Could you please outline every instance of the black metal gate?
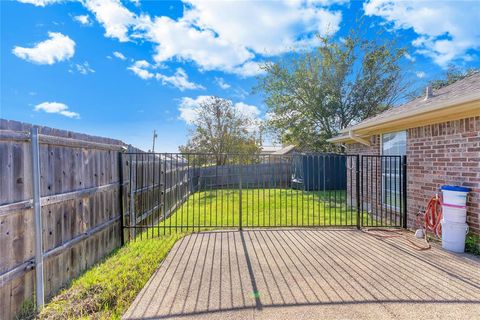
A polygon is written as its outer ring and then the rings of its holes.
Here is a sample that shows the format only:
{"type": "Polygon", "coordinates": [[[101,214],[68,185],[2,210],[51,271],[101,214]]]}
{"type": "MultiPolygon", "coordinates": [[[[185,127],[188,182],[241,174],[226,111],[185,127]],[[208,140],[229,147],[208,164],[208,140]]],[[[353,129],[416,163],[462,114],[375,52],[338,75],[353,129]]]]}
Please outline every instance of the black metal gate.
{"type": "Polygon", "coordinates": [[[406,156],[401,156],[391,155],[387,156],[371,155],[363,155],[360,161],[360,178],[361,184],[360,207],[360,212],[362,216],[362,226],[369,227],[384,227],[386,226],[407,228],[407,221],[406,217],[407,209],[406,205],[407,201],[407,161],[406,156]]]}
{"type": "Polygon", "coordinates": [[[122,185],[123,227],[125,240],[175,232],[235,228],[306,227],[396,227],[405,226],[405,198],[406,158],[399,156],[368,156],[337,154],[305,154],[275,155],[148,153],[124,153],[122,157],[122,185]]]}

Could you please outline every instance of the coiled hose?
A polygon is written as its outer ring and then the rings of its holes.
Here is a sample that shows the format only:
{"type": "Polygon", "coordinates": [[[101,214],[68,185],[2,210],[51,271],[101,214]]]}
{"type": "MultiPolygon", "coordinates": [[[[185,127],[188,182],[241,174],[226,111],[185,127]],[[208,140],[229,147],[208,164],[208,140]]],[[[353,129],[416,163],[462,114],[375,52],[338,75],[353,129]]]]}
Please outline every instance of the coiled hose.
{"type": "MultiPolygon", "coordinates": [[[[431,198],[427,205],[426,210],[424,216],[424,223],[425,237],[428,231],[434,233],[437,237],[441,238],[441,231],[442,209],[442,199],[437,194],[431,198]]],[[[417,216],[417,222],[418,220],[418,215],[417,216]]]]}

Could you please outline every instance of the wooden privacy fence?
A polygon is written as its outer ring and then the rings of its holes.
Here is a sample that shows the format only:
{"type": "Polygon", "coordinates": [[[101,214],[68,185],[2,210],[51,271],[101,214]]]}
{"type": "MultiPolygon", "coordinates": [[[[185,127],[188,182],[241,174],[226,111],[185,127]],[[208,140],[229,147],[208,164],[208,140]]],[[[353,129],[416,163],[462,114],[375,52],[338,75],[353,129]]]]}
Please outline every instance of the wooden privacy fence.
{"type": "Polygon", "coordinates": [[[199,182],[199,188],[203,188],[207,189],[214,188],[237,188],[240,181],[239,171],[241,166],[242,174],[242,183],[244,188],[252,187],[271,188],[281,186],[288,189],[291,185],[292,163],[287,159],[283,161],[273,161],[266,163],[262,163],[242,165],[235,164],[215,166],[205,167],[200,168],[198,176],[199,182]]]}
{"type": "Polygon", "coordinates": [[[126,147],[122,141],[97,137],[44,127],[38,128],[38,146],[31,138],[32,125],[0,119],[0,319],[13,319],[24,300],[32,299],[35,291],[38,305],[43,302],[42,291],[46,298],[50,297],[71,280],[121,244],[121,219],[119,154],[126,147]],[[38,163],[37,169],[31,164],[38,163]]]}

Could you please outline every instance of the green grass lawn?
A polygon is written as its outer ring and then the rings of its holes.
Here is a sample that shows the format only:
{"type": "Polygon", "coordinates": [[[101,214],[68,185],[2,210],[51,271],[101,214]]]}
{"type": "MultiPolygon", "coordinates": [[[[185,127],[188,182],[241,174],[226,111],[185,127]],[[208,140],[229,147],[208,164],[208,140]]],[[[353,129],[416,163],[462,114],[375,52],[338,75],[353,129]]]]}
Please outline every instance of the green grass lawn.
{"type": "MultiPolygon", "coordinates": [[[[357,226],[357,210],[347,205],[346,191],[319,191],[311,192],[289,189],[243,189],[242,194],[242,226],[246,228],[259,226],[264,227],[287,226],[295,227],[308,226],[357,226]]],[[[160,228],[154,232],[166,233],[182,231],[186,229],[205,230],[227,228],[234,228],[239,226],[240,196],[238,189],[220,189],[196,192],[168,218],[158,224],[160,228]]]]}

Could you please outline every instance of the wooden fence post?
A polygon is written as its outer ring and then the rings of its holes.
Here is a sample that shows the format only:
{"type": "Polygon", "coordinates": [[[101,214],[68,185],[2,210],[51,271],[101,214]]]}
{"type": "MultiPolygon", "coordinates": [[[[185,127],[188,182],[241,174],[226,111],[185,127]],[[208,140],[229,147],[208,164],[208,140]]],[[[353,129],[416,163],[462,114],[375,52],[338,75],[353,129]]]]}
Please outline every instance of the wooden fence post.
{"type": "Polygon", "coordinates": [[[43,232],[41,207],[40,198],[40,174],[39,151],[38,128],[34,126],[31,130],[31,141],[32,163],[32,176],[33,198],[33,203],[35,226],[35,254],[36,288],[36,305],[38,310],[42,310],[44,303],[44,280],[43,257],[43,232]]]}

